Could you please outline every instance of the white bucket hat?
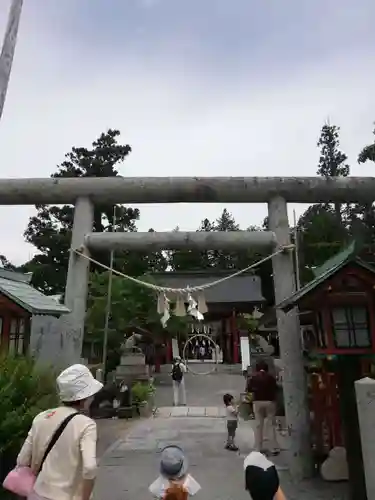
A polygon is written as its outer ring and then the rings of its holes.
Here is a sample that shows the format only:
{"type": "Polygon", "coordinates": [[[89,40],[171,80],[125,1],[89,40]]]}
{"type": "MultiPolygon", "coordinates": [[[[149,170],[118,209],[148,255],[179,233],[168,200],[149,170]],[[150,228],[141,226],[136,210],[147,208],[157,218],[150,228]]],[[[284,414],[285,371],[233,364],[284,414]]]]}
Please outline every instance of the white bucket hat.
{"type": "Polygon", "coordinates": [[[102,389],[103,384],[94,378],[89,369],[85,365],[79,364],[75,364],[64,370],[57,378],[57,385],[61,402],[71,402],[84,400],[98,393],[102,389]]]}

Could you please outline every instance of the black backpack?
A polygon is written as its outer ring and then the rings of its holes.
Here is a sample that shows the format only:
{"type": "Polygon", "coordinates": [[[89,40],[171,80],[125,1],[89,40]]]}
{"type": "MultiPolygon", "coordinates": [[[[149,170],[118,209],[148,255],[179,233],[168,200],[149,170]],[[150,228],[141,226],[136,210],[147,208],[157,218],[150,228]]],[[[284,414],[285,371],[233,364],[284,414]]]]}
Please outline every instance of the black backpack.
{"type": "Polygon", "coordinates": [[[183,373],[181,368],[180,363],[175,363],[172,369],[172,380],[180,383],[183,377],[183,373]]]}

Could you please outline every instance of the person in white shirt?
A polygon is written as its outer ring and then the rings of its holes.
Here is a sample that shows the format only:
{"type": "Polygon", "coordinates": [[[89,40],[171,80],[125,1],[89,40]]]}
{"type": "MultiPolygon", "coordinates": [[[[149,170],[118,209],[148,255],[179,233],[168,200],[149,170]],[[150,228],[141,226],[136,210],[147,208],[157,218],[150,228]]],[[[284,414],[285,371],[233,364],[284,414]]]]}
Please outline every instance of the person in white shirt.
{"type": "Polygon", "coordinates": [[[185,378],[185,374],[187,371],[185,364],[182,362],[181,357],[177,356],[174,360],[172,367],[172,371],[171,374],[172,378],[173,392],[174,406],[182,405],[185,406],[186,404],[186,395],[185,378]]]}
{"type": "Polygon", "coordinates": [[[94,395],[101,390],[103,384],[95,379],[87,367],[76,363],[62,372],[57,379],[57,385],[61,402],[59,407],[40,413],[35,417],[32,426],[17,458],[17,467],[30,467],[36,475],[48,445],[57,429],[68,416],[74,414],[46,458],[36,480],[33,492],[28,500],[89,500],[91,496],[97,471],[96,449],[97,433],[96,424],[92,419],[80,412],[88,408],[94,395]]]}
{"type": "Polygon", "coordinates": [[[228,393],[223,395],[223,400],[224,404],[226,413],[227,433],[227,438],[226,449],[233,451],[238,451],[238,448],[235,443],[235,438],[236,432],[238,425],[238,416],[239,412],[238,407],[235,403],[233,396],[228,393]]]}

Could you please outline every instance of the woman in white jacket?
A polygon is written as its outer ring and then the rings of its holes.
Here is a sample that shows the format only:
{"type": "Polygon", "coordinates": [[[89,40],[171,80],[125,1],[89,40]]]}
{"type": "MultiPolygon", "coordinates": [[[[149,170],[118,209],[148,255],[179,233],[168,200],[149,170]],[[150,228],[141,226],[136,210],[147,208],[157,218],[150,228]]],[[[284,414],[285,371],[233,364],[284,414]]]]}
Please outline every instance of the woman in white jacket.
{"type": "Polygon", "coordinates": [[[41,413],[36,416],[28,435],[17,458],[17,465],[30,467],[37,476],[33,492],[28,500],[89,500],[92,492],[97,471],[96,450],[97,433],[96,424],[93,420],[81,412],[89,407],[93,397],[104,386],[95,379],[87,367],[76,363],[62,372],[57,379],[57,384],[61,404],[56,408],[41,413]],[[38,472],[47,448],[57,430],[64,421],[68,422],[61,434],[47,456],[39,473],[38,472]]]}

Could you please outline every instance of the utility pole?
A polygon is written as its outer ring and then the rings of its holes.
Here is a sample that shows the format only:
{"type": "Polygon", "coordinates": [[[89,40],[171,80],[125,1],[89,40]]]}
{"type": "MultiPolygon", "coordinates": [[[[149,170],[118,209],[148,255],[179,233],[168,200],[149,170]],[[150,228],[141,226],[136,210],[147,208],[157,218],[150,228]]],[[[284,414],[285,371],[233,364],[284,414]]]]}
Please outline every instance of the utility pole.
{"type": "Polygon", "coordinates": [[[12,66],[16,45],[19,25],[23,3],[23,0],[12,0],[8,17],[8,19],[1,52],[0,57],[0,120],[1,120],[5,103],[6,96],[9,83],[12,66]]]}
{"type": "MultiPolygon", "coordinates": [[[[114,250],[111,250],[110,255],[110,266],[108,282],[107,297],[106,312],[104,332],[103,345],[103,353],[102,362],[103,376],[105,380],[106,372],[107,357],[108,347],[109,322],[111,314],[112,290],[113,274],[114,254],[114,250]]],[[[112,230],[114,233],[116,230],[116,205],[114,205],[113,215],[112,230]]]]}

